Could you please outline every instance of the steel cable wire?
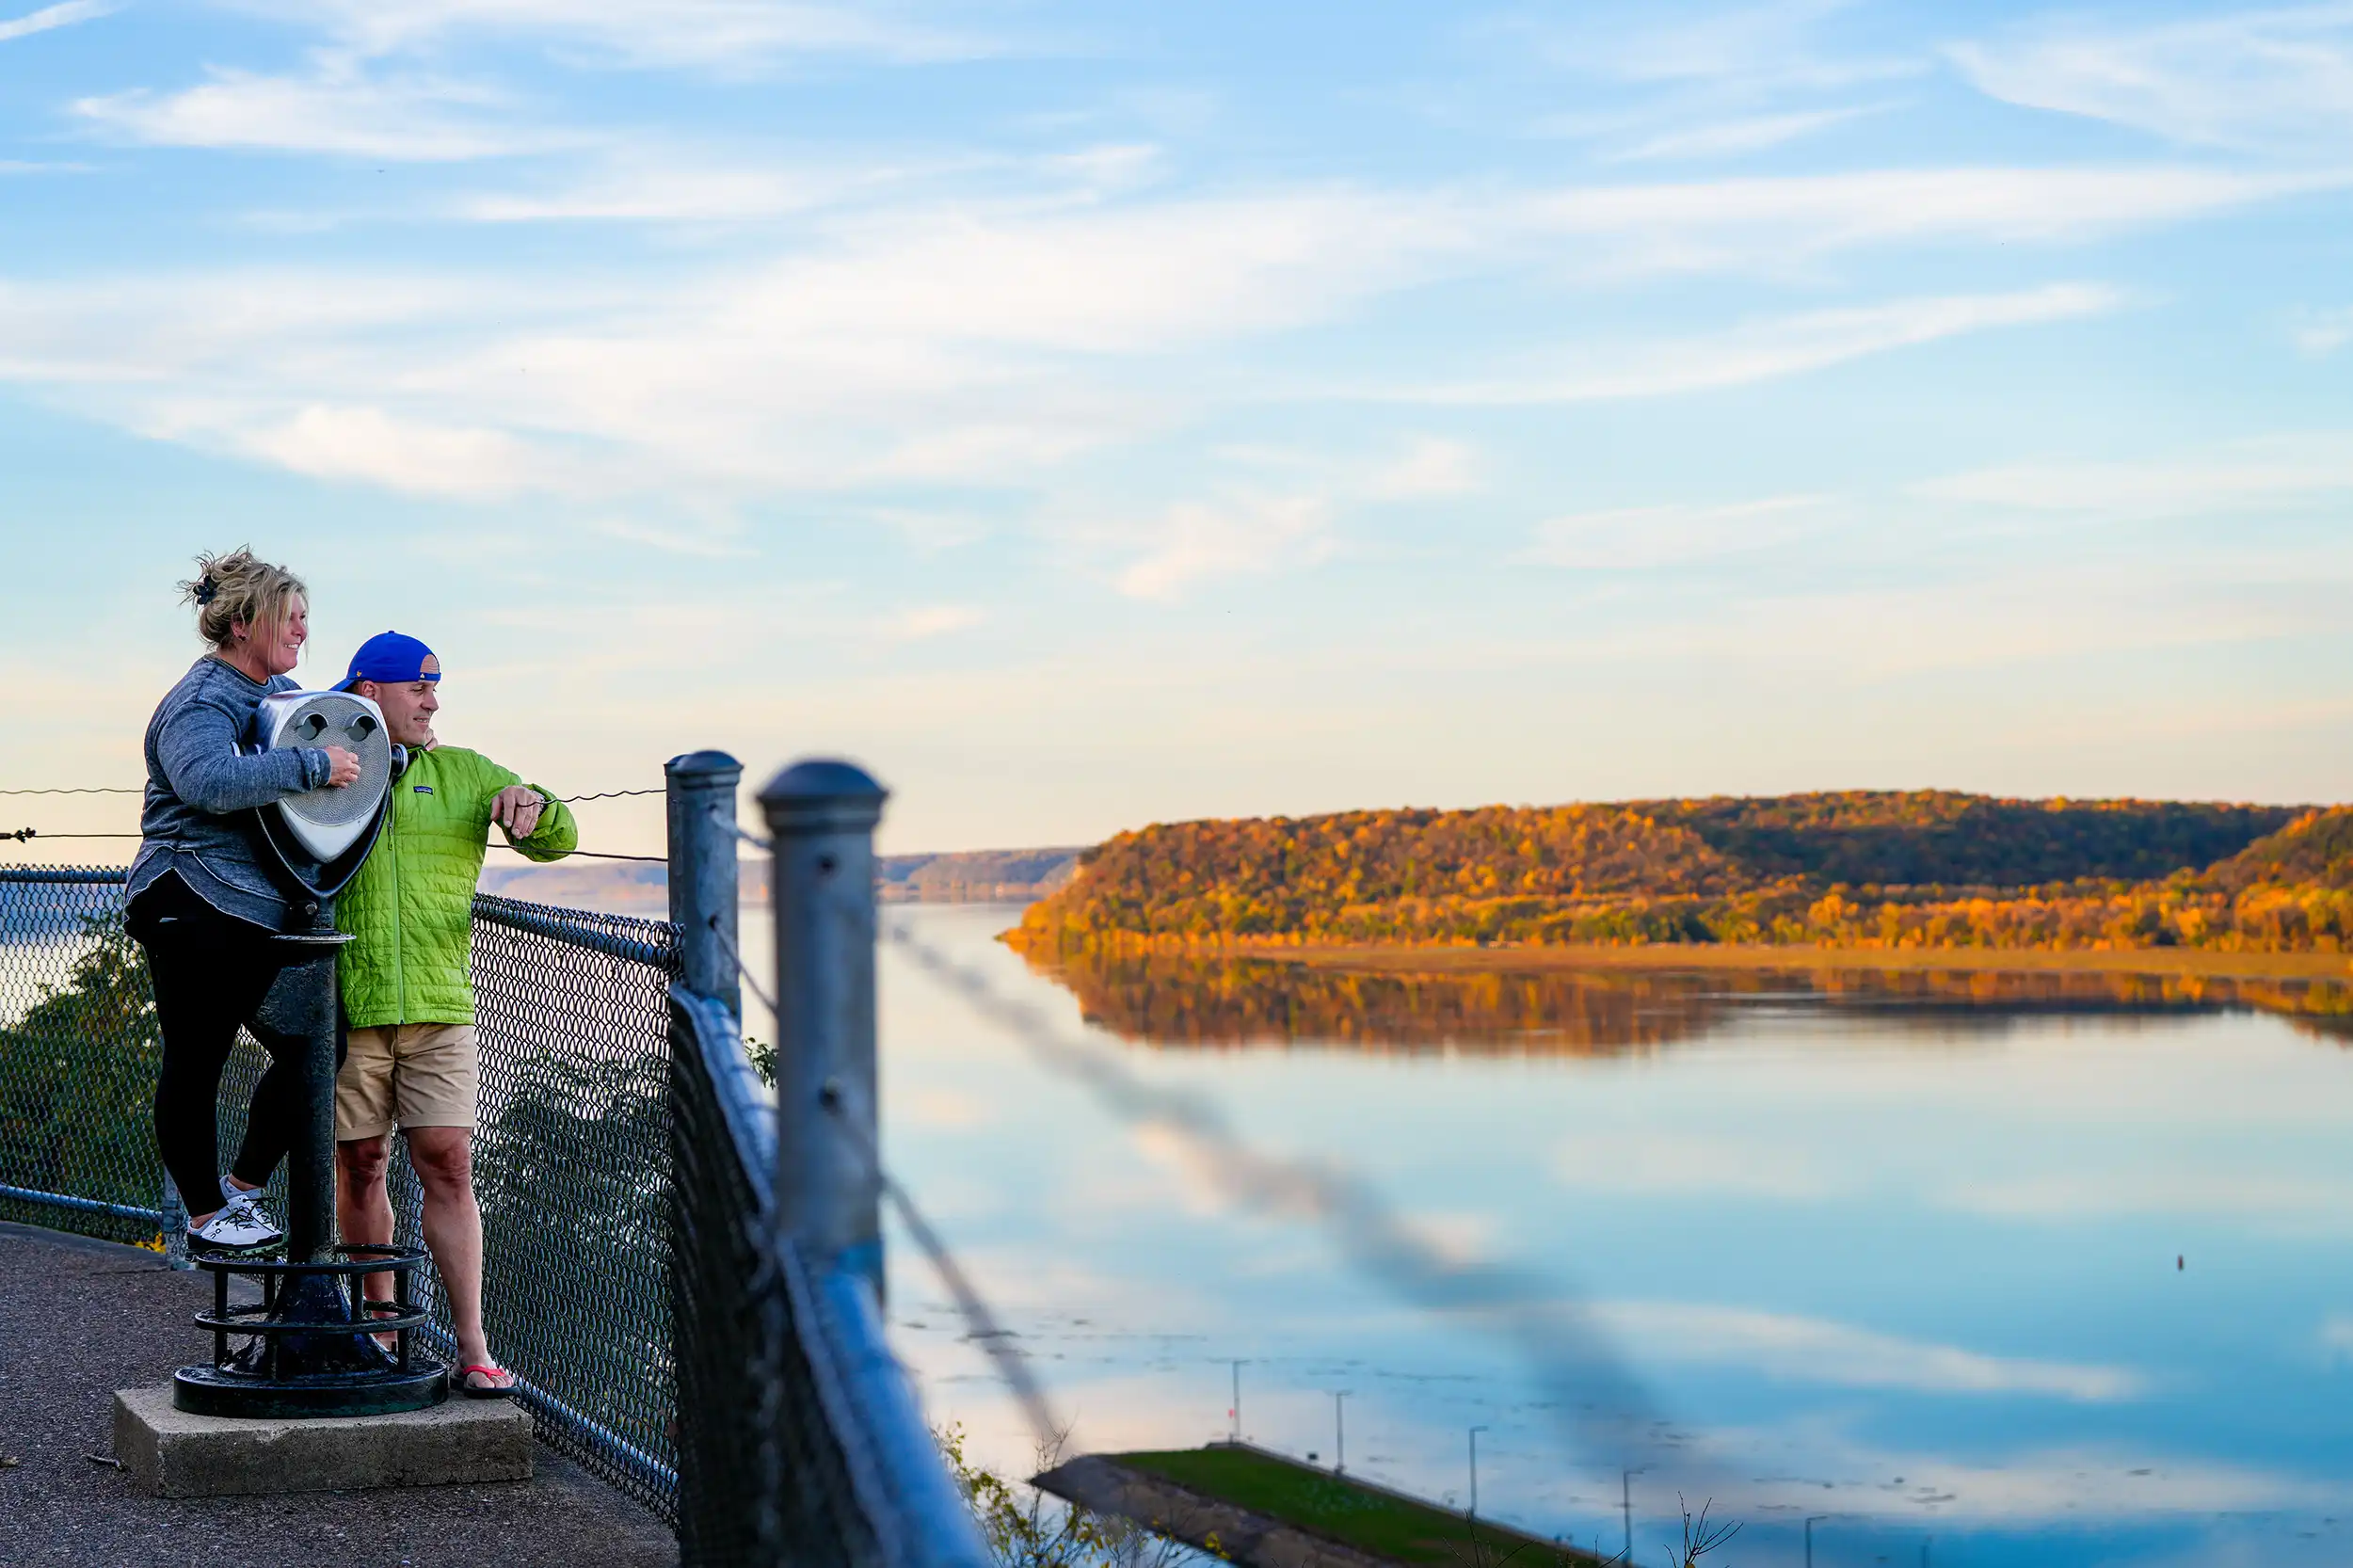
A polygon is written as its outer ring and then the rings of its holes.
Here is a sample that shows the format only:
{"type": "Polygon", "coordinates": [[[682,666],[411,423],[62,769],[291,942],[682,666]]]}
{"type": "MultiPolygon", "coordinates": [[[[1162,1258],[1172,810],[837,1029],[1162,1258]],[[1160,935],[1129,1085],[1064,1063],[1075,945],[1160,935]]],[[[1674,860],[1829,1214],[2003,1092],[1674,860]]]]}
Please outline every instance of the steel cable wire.
{"type": "Polygon", "coordinates": [[[63,795],[83,794],[144,794],[144,787],[56,787],[52,788],[27,788],[0,790],[0,796],[63,795]]]}
{"type": "MultiPolygon", "coordinates": [[[[827,1081],[820,1100],[831,1125],[871,1176],[947,1291],[973,1343],[980,1345],[1020,1406],[1043,1452],[1059,1447],[1064,1432],[1024,1357],[936,1229],[930,1224],[905,1188],[889,1172],[857,1117],[845,1110],[845,1093],[839,1081],[827,1081]]],[[[711,928],[734,964],[744,985],[774,1016],[777,1005],[744,961],[740,951],[714,916],[711,928]]]]}
{"type": "Polygon", "coordinates": [[[1220,1109],[1198,1096],[1150,1084],[1112,1053],[1064,1039],[1035,1006],[999,995],[987,979],[894,921],[883,927],[884,938],[1056,1075],[1080,1084],[1119,1121],[1170,1134],[1188,1149],[1199,1173],[1241,1207],[1273,1218],[1309,1218],[1330,1233],[1350,1263],[1369,1278],[1426,1311],[1461,1318],[1512,1344],[1534,1373],[1563,1432],[1581,1446],[1617,1457],[1652,1454],[1665,1432],[1649,1396],[1574,1294],[1561,1281],[1504,1264],[1461,1261],[1417,1229],[1364,1179],[1317,1162],[1264,1155],[1240,1137],[1220,1109]]]}

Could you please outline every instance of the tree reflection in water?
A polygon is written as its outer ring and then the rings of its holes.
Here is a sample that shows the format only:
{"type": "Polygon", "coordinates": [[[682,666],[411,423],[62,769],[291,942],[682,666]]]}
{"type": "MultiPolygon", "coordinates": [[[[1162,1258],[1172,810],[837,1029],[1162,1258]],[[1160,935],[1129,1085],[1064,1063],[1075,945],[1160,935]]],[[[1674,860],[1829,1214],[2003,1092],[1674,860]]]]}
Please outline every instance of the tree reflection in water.
{"type": "Polygon", "coordinates": [[[2065,1014],[2151,1016],[2249,1009],[2286,1016],[2306,1032],[2353,1045],[2353,985],[2329,981],[2223,978],[2083,972],[1839,969],[1546,969],[1464,972],[1353,969],[1275,958],[1069,952],[1029,955],[1032,967],[1074,992],[1086,1021],[1129,1040],[1158,1047],[1235,1048],[1314,1043],[1381,1052],[1463,1050],[1507,1055],[1611,1055],[1693,1041],[1763,1010],[1809,1011],[1870,1019],[1876,1029],[1937,1032],[2005,1030],[2021,1017],[2065,1014]]]}

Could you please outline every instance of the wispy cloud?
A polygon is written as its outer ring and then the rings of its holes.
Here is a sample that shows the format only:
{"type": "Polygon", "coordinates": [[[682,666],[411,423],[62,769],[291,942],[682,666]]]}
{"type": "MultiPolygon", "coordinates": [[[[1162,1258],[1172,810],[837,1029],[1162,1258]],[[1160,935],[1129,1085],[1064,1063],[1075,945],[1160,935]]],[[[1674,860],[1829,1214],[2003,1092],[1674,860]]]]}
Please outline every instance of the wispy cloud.
{"type": "Polygon", "coordinates": [[[64,0],[59,4],[52,5],[21,17],[0,22],[0,43],[104,16],[119,8],[114,0],[64,0]]]}
{"type": "Polygon", "coordinates": [[[1717,505],[1674,504],[1574,514],[1539,522],[1522,559],[1539,564],[1593,570],[1627,570],[1682,564],[1765,548],[1817,532],[1830,521],[1830,497],[1800,494],[1717,505]]]}
{"type": "Polygon", "coordinates": [[[1478,452],[1466,442],[1433,437],[1415,438],[1400,456],[1376,467],[1364,485],[1366,498],[1380,501],[1423,500],[1474,493],[1481,488],[1478,452]]]}
{"type": "MultiPolygon", "coordinates": [[[[1083,456],[1179,427],[1223,401],[1400,399],[1500,405],[1639,398],[1753,383],[1976,331],[2092,316],[2122,302],[2097,283],[1907,299],[1760,318],[1716,334],[1543,355],[1521,335],[1505,376],[1399,389],[1330,384],[1217,358],[1226,348],[1337,321],[1392,319],[1412,289],[1545,266],[1565,277],[1765,270],[1860,248],[2027,239],[2053,243],[2196,216],[2324,179],[2162,169],[1996,169],[1513,190],[1302,188],[1067,203],[922,194],[808,216],[768,248],[717,262],[680,258],[607,281],[595,273],[390,276],[345,267],[207,277],[162,267],[135,278],[0,285],[0,377],[47,387],[81,410],[147,433],[415,493],[479,495],[652,488],[723,504],[751,493],[847,490],[912,479],[1023,485],[1083,456]],[[456,459],[438,475],[422,454],[440,449],[456,459]]],[[[1161,596],[1225,562],[1310,559],[1336,500],[1384,490],[1430,494],[1471,482],[1463,455],[1440,443],[1401,453],[1382,475],[1318,480],[1316,507],[1285,510],[1271,539],[1255,540],[1219,506],[1179,505],[1124,575],[1128,591],[1161,596]]],[[[664,193],[657,166],[615,164],[612,184],[475,207],[472,216],[757,211],[821,198],[794,173],[749,170],[664,193]]],[[[157,135],[366,149],[408,134],[370,110],[296,94],[279,119],[173,110],[149,127],[157,135]]],[[[452,120],[445,139],[402,143],[450,159],[518,145],[452,120]]]]}
{"type": "Polygon", "coordinates": [[[1321,495],[1239,496],[1214,502],[1183,502],[1171,506],[1158,519],[1131,532],[1140,553],[1115,578],[1119,591],[1131,597],[1169,600],[1204,579],[1237,574],[1259,574],[1324,558],[1333,549],[1331,504],[1321,495]]]}
{"type": "Polygon", "coordinates": [[[692,67],[738,72],[800,55],[846,55],[899,61],[972,58],[1001,52],[1006,40],[925,21],[919,8],[902,3],[838,4],[823,0],[607,0],[586,7],[570,0],[238,0],[239,7],[329,32],[348,50],[380,56],[488,36],[528,39],[593,63],[642,68],[692,67]]]}
{"type": "Polygon", "coordinates": [[[2137,1398],[2148,1387],[2143,1375],[2125,1368],[1992,1355],[1958,1347],[1905,1338],[1823,1319],[1693,1303],[1645,1301],[1595,1304],[1594,1314],[1609,1330],[1640,1346],[1642,1354],[1671,1360],[1746,1367],[1773,1379],[1846,1387],[1896,1388],[1932,1393],[2041,1396],[2080,1402],[2111,1402],[2137,1398]]]}
{"type": "Polygon", "coordinates": [[[1653,134],[1611,154],[1616,160],[1628,162],[1715,158],[1743,155],[1770,150],[1860,118],[1885,112],[1891,105],[1877,104],[1748,116],[1700,122],[1653,134]]]}
{"type": "Polygon", "coordinates": [[[2041,512],[2073,512],[2124,518],[2228,515],[2330,504],[2353,489],[2353,434],[2322,434],[2244,441],[2208,451],[2133,462],[2063,462],[2009,465],[1929,480],[1913,487],[1913,493],[1928,499],[2041,512]]]}
{"type": "Polygon", "coordinates": [[[905,608],[884,617],[875,624],[874,632],[885,641],[904,643],[933,639],[977,627],[986,620],[985,611],[970,604],[936,604],[905,608]]]}
{"type": "Polygon", "coordinates": [[[1796,90],[1833,88],[1919,74],[1929,68],[1928,59],[1915,56],[1849,52],[1825,40],[1825,24],[1856,8],[1855,0],[1769,0],[1766,3],[1721,8],[1698,15],[1680,9],[1670,18],[1641,7],[1624,11],[1639,19],[1630,25],[1603,15],[1542,20],[1524,15],[1487,24],[1485,30],[1519,52],[1559,71],[1635,83],[1701,88],[1751,99],[1796,90]]]}
{"type": "Polygon", "coordinates": [[[2353,6],[2327,4],[2256,10],[2152,26],[2076,22],[2037,24],[2002,39],[1954,45],[1948,54],[1961,72],[1980,91],[2013,104],[2101,120],[2178,142],[2271,153],[2304,160],[2341,160],[2353,150],[2353,6]]]}
{"type": "Polygon", "coordinates": [[[2293,339],[2300,351],[2314,358],[2327,357],[2353,340],[2353,306],[2332,310],[2306,312],[2300,314],[2292,330],[2293,339]]]}
{"type": "Polygon", "coordinates": [[[1818,175],[1575,187],[1531,197],[1525,220],[1536,232],[1609,241],[1593,264],[1596,270],[1643,273],[1771,269],[1866,247],[1968,242],[2066,243],[2187,220],[2261,202],[2353,186],[2353,170],[2257,173],[2178,166],[2144,165],[1871,170],[1818,175]]]}
{"type": "Polygon", "coordinates": [[[590,525],[597,534],[672,554],[702,559],[748,559],[757,553],[733,538],[733,531],[690,531],[674,527],[650,525],[627,519],[603,519],[590,525]]]}
{"type": "Polygon", "coordinates": [[[660,156],[633,147],[606,156],[585,172],[569,172],[535,188],[473,191],[448,198],[440,213],[461,221],[497,224],[605,222],[720,223],[766,220],[818,211],[851,200],[878,199],[961,166],[944,160],[929,165],[903,161],[845,159],[708,159],[686,153],[660,156]]]}
{"type": "Polygon", "coordinates": [[[540,453],[501,430],[433,424],[397,417],[372,407],[311,407],[282,421],[245,428],[235,439],[245,450],[292,471],[319,478],[360,481],[409,494],[472,500],[494,500],[524,489],[558,488],[540,453]]]}
{"type": "Polygon", "coordinates": [[[499,102],[496,93],[467,84],[426,78],[376,79],[336,68],[313,76],[277,76],[216,69],[208,82],[173,92],[135,91],[80,99],[72,107],[83,120],[118,137],[152,145],[319,153],[407,162],[452,162],[550,149],[579,138],[502,125],[477,112],[499,102]]]}
{"type": "Polygon", "coordinates": [[[1514,378],[1447,385],[1399,394],[1444,405],[1519,405],[1643,398],[1735,387],[1810,372],[1863,358],[1978,331],[2085,318],[2120,309],[2124,299],[2114,288],[2070,282],[2007,294],[1930,297],[1810,312],[1748,324],[1710,337],[1629,345],[1612,354],[1587,352],[1561,368],[1514,378]]]}

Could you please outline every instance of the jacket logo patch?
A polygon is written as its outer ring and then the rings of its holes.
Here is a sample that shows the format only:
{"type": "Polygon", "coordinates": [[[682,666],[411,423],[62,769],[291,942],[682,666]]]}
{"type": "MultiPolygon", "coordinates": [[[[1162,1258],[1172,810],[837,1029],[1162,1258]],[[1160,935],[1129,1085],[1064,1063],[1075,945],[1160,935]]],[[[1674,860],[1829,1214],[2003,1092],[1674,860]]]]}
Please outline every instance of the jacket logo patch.
{"type": "Polygon", "coordinates": [[[420,784],[412,787],[415,793],[433,794],[434,791],[432,786],[420,784]]]}

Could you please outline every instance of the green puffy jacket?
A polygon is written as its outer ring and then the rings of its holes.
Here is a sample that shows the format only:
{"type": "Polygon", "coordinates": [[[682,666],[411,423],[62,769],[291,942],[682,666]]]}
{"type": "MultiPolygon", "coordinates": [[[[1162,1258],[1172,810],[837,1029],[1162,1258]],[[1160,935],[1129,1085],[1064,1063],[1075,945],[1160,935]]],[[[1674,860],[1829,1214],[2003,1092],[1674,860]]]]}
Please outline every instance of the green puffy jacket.
{"type": "MultiPolygon", "coordinates": [[[[352,1029],[406,1023],[472,1023],[471,906],[489,840],[492,802],[501,791],[523,780],[471,749],[442,746],[412,753],[408,769],[392,785],[392,807],[369,860],[336,901],[337,925],[355,937],[339,953],[342,1007],[352,1029]]],[[[567,807],[557,802],[547,807],[530,839],[507,840],[535,861],[555,860],[572,852],[578,841],[576,823],[567,807]]]]}

